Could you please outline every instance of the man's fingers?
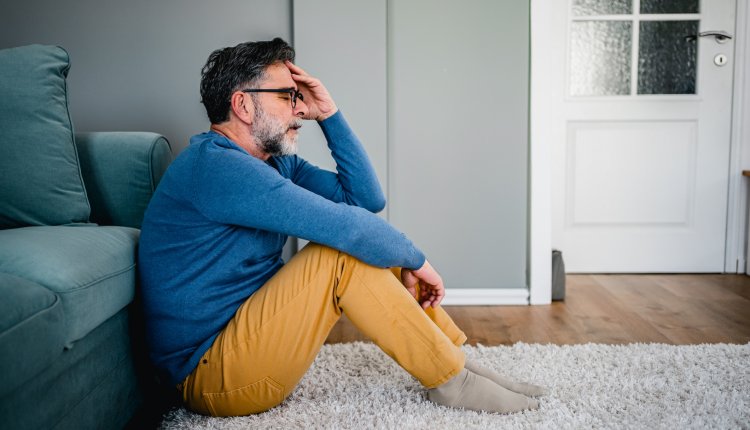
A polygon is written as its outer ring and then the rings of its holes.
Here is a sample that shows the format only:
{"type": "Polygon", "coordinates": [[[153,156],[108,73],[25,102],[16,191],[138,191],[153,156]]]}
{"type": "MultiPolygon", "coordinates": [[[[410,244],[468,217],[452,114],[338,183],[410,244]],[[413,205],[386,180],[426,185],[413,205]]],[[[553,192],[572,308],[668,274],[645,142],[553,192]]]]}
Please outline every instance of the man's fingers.
{"type": "Polygon", "coordinates": [[[404,286],[412,297],[416,300],[419,300],[420,296],[417,289],[419,280],[413,275],[411,271],[407,270],[402,270],[401,275],[401,281],[404,286]]]}
{"type": "Polygon", "coordinates": [[[303,69],[298,66],[287,60],[286,62],[285,60],[285,65],[294,73],[301,75],[308,75],[303,69]]]}
{"type": "Polygon", "coordinates": [[[305,71],[300,67],[289,61],[288,62],[287,60],[286,65],[290,72],[292,72],[292,75],[296,75],[310,77],[310,74],[305,71]]]}
{"type": "Polygon", "coordinates": [[[434,308],[438,306],[442,301],[445,296],[444,290],[441,290],[437,296],[435,300],[432,301],[432,307],[434,308]]]}
{"type": "Polygon", "coordinates": [[[442,301],[445,295],[444,288],[440,285],[431,285],[430,291],[423,296],[423,308],[425,309],[430,306],[434,308],[438,306],[442,301]]]}
{"type": "Polygon", "coordinates": [[[311,83],[317,81],[316,79],[308,75],[304,75],[293,73],[292,76],[294,80],[303,81],[301,82],[311,83]]]}
{"type": "Polygon", "coordinates": [[[431,304],[434,297],[432,290],[433,285],[424,285],[424,287],[421,291],[421,297],[420,304],[422,308],[426,310],[431,304]]]}
{"type": "Polygon", "coordinates": [[[296,73],[300,74],[307,75],[306,71],[299,66],[287,60],[286,63],[289,68],[296,73]]]}
{"type": "Polygon", "coordinates": [[[304,75],[292,74],[292,78],[297,82],[304,83],[310,90],[321,87],[320,81],[316,78],[309,76],[304,75]]]}
{"type": "Polygon", "coordinates": [[[426,302],[428,308],[429,307],[433,307],[433,309],[436,305],[436,300],[433,298],[430,299],[430,300],[426,302]]]}

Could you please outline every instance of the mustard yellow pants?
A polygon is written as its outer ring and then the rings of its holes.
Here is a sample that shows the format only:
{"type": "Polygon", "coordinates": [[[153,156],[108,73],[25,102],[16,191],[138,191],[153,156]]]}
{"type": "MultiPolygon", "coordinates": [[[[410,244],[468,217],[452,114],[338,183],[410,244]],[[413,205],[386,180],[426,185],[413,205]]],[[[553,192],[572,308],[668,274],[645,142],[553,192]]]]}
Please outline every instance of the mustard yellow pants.
{"type": "Polygon", "coordinates": [[[466,360],[460,347],[467,338],[441,307],[422,309],[400,282],[400,269],[382,269],[364,263],[349,255],[311,242],[242,305],[202,358],[194,371],[178,386],[185,404],[195,412],[215,416],[237,416],[262,412],[280,404],[293,390],[314,360],[332,327],[344,312],[352,323],[424,386],[430,388],[440,385],[459,373],[466,360]]]}

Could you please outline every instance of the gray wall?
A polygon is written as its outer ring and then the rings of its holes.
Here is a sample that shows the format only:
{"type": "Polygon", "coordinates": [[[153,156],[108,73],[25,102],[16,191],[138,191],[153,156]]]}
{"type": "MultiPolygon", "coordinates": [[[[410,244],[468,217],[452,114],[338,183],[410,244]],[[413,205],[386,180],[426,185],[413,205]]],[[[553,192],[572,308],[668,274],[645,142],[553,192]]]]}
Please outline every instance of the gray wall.
{"type": "MultiPolygon", "coordinates": [[[[386,0],[328,0],[322,1],[296,0],[294,4],[294,44],[297,51],[297,61],[308,73],[321,78],[349,123],[363,144],[374,167],[384,191],[388,188],[387,132],[386,29],[386,0]]],[[[300,130],[300,154],[308,160],[323,168],[335,171],[335,166],[319,126],[308,124],[300,130]]]]}
{"type": "Polygon", "coordinates": [[[527,221],[529,1],[472,0],[459,2],[451,0],[391,0],[388,4],[389,188],[390,220],[422,248],[432,263],[442,274],[448,286],[459,288],[522,288],[527,286],[527,221]]]}
{"type": "Polygon", "coordinates": [[[206,130],[209,124],[199,97],[200,70],[209,55],[214,49],[250,40],[268,39],[279,36],[289,41],[291,37],[291,1],[235,0],[206,1],[194,0],[80,0],[63,2],[52,0],[27,0],[4,3],[0,13],[0,48],[36,43],[60,45],[70,52],[71,68],[68,81],[70,110],[75,128],[80,131],[151,131],[164,134],[178,153],[187,145],[190,136],[206,130]]]}
{"type": "MultiPolygon", "coordinates": [[[[492,0],[453,1],[449,0],[294,0],[294,37],[300,63],[325,83],[365,145],[388,193],[387,219],[417,243],[452,288],[526,288],[527,255],[529,1],[500,2],[492,0]]],[[[308,127],[300,146],[301,155],[322,166],[332,168],[331,159],[316,128],[308,127]]]]}

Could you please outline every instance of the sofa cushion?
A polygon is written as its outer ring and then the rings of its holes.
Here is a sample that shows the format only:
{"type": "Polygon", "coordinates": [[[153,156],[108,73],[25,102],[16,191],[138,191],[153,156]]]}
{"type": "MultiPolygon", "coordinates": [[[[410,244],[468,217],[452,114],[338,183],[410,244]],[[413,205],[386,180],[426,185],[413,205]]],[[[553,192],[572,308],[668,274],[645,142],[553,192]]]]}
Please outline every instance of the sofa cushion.
{"type": "Polygon", "coordinates": [[[172,159],[171,149],[167,140],[162,135],[146,132],[89,132],[75,134],[81,169],[91,206],[90,220],[101,225],[113,225],[140,228],[142,224],[144,213],[157,186],[172,159]]]}
{"type": "Polygon", "coordinates": [[[58,225],[88,221],[90,210],[79,166],[68,108],[66,88],[66,78],[69,68],[68,53],[60,47],[35,45],[0,50],[0,129],[2,133],[0,140],[0,228],[9,228],[33,225],[58,225]]]}
{"type": "Polygon", "coordinates": [[[31,281],[5,273],[0,273],[0,346],[0,360],[2,367],[0,374],[0,398],[10,392],[54,362],[63,352],[65,330],[62,307],[59,298],[49,290],[31,281]]]}
{"type": "Polygon", "coordinates": [[[130,303],[134,297],[135,275],[135,254],[139,230],[125,227],[71,226],[44,226],[0,230],[0,272],[10,273],[38,283],[60,296],[66,324],[65,341],[67,345],[81,338],[130,303]]]}

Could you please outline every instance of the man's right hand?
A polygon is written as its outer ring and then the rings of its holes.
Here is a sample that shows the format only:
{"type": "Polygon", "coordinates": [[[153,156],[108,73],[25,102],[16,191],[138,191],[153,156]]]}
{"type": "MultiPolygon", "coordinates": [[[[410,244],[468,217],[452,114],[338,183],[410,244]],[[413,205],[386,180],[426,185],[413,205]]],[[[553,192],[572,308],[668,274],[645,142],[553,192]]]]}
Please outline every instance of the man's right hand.
{"type": "Polygon", "coordinates": [[[297,84],[304,97],[303,101],[308,109],[307,115],[302,118],[322,121],[335,114],[338,110],[332,98],[326,88],[319,79],[313,77],[308,74],[302,69],[289,61],[285,61],[286,67],[290,70],[292,78],[297,84]]]}
{"type": "Polygon", "coordinates": [[[426,259],[422,267],[416,270],[402,269],[401,273],[402,283],[414,298],[416,295],[416,287],[419,285],[420,296],[416,298],[424,310],[431,306],[434,308],[438,306],[445,295],[445,290],[441,276],[437,272],[430,264],[426,259]]]}

